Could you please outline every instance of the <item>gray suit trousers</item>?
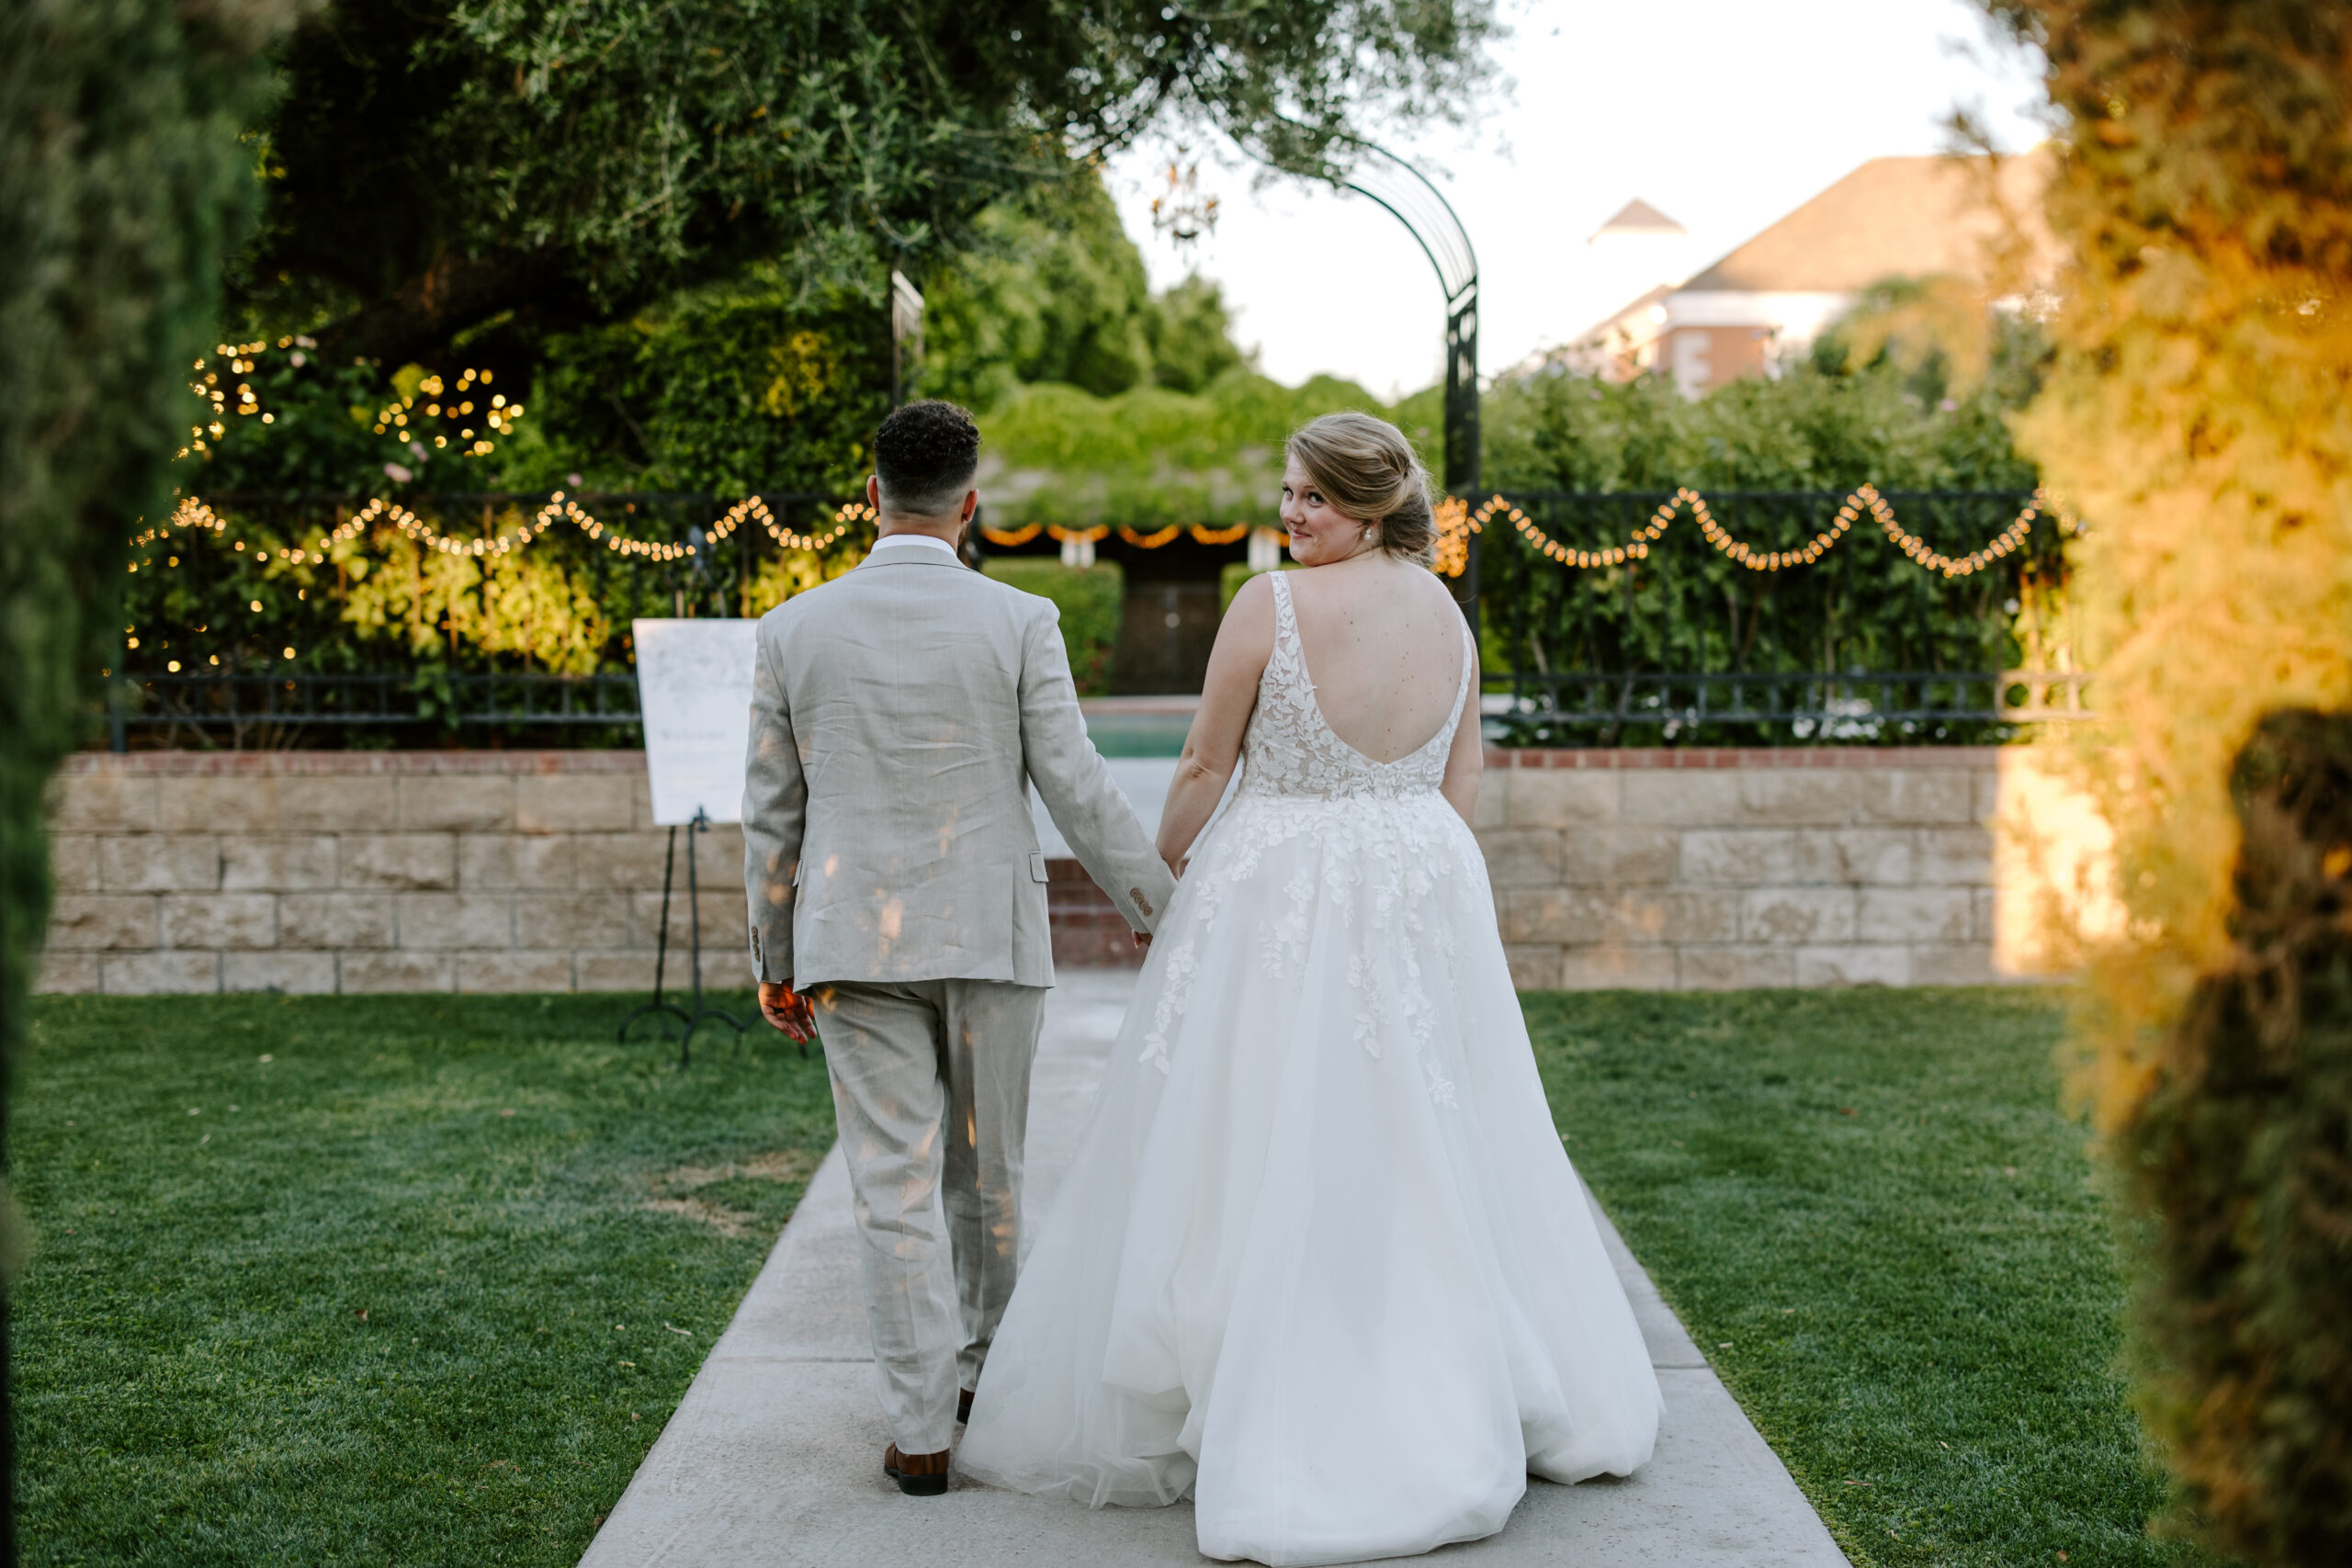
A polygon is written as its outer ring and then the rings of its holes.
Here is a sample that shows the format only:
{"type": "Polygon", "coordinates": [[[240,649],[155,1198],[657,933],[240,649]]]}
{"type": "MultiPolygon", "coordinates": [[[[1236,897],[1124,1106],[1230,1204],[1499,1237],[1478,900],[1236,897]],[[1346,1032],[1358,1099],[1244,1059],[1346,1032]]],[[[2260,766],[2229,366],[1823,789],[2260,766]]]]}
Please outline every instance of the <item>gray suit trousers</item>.
{"type": "Polygon", "coordinates": [[[880,1396],[895,1443],[903,1453],[928,1454],[949,1449],[959,1388],[973,1388],[1013,1287],[1018,1260],[1020,1193],[1031,1069],[1043,1018],[1046,988],[997,981],[952,978],[905,982],[828,982],[811,994],[833,1089],[841,1144],[852,1185],[880,1396]]]}

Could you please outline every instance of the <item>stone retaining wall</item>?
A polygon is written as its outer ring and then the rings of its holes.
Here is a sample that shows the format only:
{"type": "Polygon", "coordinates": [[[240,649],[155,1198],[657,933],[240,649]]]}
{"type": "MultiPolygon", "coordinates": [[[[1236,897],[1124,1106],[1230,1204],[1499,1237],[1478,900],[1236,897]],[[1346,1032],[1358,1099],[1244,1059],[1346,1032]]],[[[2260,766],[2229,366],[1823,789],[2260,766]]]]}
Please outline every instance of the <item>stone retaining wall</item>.
{"type": "MultiPolygon", "coordinates": [[[[643,990],[652,986],[668,829],[653,826],[641,753],[456,752],[77,755],[52,788],[52,856],[57,891],[40,984],[44,989],[130,993],[275,989],[291,992],[643,990]]],[[[697,843],[707,976],[729,986],[743,984],[746,924],[740,829],[719,826],[697,843]]],[[[683,835],[671,940],[687,941],[683,835]]]]}
{"type": "MultiPolygon", "coordinates": [[[[653,827],[639,752],[81,754],[52,786],[56,897],[40,987],[53,991],[140,994],[226,990],[332,992],[644,989],[651,987],[667,829],[653,827]]],[[[2049,962],[2033,931],[2054,883],[2047,860],[1994,845],[1993,818],[2041,799],[2043,822],[2056,820],[2016,750],[1494,751],[1477,819],[1513,972],[1521,987],[1703,987],[1973,982],[2030,973],[2049,962]]],[[[746,942],[740,830],[718,827],[698,843],[707,979],[741,985],[746,942]]],[[[1077,868],[1057,865],[1055,936],[1065,963],[1129,960],[1077,868]]],[[[2076,884],[2097,881],[2078,809],[2064,821],[2076,884]]],[[[683,848],[671,940],[686,941],[683,848]]]]}
{"type": "Polygon", "coordinates": [[[1986,982],[2030,965],[1996,965],[1995,817],[2000,807],[2001,750],[1957,748],[1919,750],[1527,751],[1492,754],[1477,818],[1513,974],[1520,987],[1676,988],[1986,982]]]}

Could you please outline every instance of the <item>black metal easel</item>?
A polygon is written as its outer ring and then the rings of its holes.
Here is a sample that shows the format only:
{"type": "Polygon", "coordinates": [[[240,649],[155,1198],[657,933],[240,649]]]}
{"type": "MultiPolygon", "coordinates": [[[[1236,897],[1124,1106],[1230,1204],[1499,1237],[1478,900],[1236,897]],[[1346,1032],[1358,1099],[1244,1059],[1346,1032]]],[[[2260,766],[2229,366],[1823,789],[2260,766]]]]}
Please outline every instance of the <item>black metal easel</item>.
{"type": "Polygon", "coordinates": [[[632,1010],[621,1022],[618,1038],[627,1043],[633,1025],[641,1018],[668,1016],[679,1021],[682,1070],[689,1065],[691,1036],[703,1022],[714,1019],[733,1028],[740,1043],[749,1025],[725,1010],[705,1005],[700,976],[698,893],[694,840],[697,834],[707,831],[710,824],[706,812],[700,808],[687,825],[692,988],[692,1010],[662,998],[668,932],[678,826],[671,826],[665,865],[663,897],[657,949],[656,982],[651,1001],[632,1010]]]}

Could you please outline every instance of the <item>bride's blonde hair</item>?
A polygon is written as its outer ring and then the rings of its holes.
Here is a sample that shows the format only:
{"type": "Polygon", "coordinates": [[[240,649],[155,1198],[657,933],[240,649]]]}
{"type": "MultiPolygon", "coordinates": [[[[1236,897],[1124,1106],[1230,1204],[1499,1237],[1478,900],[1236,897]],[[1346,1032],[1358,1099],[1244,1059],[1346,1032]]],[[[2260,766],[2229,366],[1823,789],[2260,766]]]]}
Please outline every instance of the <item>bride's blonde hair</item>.
{"type": "Polygon", "coordinates": [[[1343,514],[1377,526],[1379,546],[1393,555],[1427,565],[1433,558],[1436,532],[1429,477],[1413,448],[1395,424],[1362,412],[1347,412],[1321,416],[1292,434],[1286,454],[1298,462],[1328,502],[1343,514]]]}

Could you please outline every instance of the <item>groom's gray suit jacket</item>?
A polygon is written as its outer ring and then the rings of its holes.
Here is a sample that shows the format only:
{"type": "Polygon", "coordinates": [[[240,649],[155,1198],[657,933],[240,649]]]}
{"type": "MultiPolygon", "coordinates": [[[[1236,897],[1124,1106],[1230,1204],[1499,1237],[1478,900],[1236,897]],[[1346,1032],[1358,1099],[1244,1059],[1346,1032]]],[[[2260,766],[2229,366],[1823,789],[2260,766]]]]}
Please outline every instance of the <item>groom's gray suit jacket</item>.
{"type": "Polygon", "coordinates": [[[1046,869],[1023,784],[1032,781],[1073,852],[1136,931],[1154,930],[1174,884],[1087,735],[1052,603],[987,579],[943,551],[901,546],[885,550],[837,580],[787,600],[760,621],[743,815],[752,962],[760,980],[899,982],[957,978],[1052,984],[1046,869]]]}

